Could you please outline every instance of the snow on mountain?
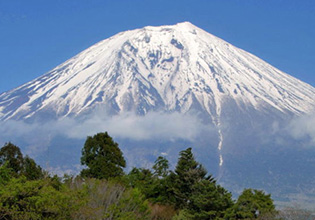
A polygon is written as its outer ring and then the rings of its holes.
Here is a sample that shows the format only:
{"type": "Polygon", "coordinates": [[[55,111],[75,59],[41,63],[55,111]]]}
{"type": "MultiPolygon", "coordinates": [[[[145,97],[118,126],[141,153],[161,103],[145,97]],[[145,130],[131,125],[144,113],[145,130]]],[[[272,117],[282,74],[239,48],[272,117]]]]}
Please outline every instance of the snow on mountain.
{"type": "Polygon", "coordinates": [[[187,22],[171,26],[149,27],[119,33],[94,45],[42,76],[17,88],[0,95],[0,120],[12,119],[21,120],[31,118],[41,114],[55,118],[70,116],[74,117],[91,110],[98,106],[105,106],[108,112],[115,114],[130,111],[143,115],[150,111],[176,111],[184,113],[192,109],[197,105],[208,114],[215,125],[219,125],[222,106],[225,101],[232,100],[244,111],[249,106],[259,111],[264,111],[271,108],[277,111],[287,114],[300,114],[313,112],[315,108],[315,88],[284,73],[255,56],[228,43],[187,22]]]}

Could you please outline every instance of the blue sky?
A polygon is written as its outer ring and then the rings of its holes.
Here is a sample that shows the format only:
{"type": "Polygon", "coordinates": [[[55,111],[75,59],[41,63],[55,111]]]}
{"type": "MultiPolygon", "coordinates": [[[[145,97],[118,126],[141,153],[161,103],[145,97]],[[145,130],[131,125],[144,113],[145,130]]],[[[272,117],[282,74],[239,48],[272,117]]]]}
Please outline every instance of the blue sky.
{"type": "Polygon", "coordinates": [[[311,0],[176,0],[157,0],[153,1],[145,0],[56,0],[52,1],[32,0],[0,0],[0,93],[16,87],[41,75],[90,46],[119,32],[151,25],[155,26],[173,24],[184,21],[189,21],[199,27],[263,59],[283,71],[315,86],[315,1],[311,0]]]}

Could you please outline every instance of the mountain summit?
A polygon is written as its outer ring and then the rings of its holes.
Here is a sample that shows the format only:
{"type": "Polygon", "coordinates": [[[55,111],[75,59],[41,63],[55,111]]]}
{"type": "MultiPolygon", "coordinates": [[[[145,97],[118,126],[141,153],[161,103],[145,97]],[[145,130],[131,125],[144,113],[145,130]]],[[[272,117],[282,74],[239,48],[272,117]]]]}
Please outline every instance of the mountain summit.
{"type": "Polygon", "coordinates": [[[100,105],[113,114],[130,111],[143,115],[150,111],[176,111],[184,113],[194,109],[202,110],[209,115],[213,124],[218,124],[224,103],[233,102],[241,111],[245,111],[248,107],[261,111],[277,111],[288,114],[310,113],[315,107],[314,99],[315,91],[313,87],[294,78],[278,70],[255,56],[228,43],[221,39],[210,34],[188,22],[184,22],[172,26],[148,27],[119,33],[94,45],[42,76],[17,88],[0,95],[0,120],[14,119],[21,120],[41,116],[53,118],[70,116],[74,117],[91,110],[100,105]]]}

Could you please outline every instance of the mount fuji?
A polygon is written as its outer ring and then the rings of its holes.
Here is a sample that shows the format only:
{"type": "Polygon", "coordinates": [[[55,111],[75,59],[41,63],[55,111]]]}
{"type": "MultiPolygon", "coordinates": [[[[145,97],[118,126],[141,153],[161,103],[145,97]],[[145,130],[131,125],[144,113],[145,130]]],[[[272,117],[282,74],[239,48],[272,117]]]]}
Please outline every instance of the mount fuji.
{"type": "Polygon", "coordinates": [[[224,102],[233,101],[241,109],[252,107],[258,111],[263,111],[270,109],[288,114],[298,114],[312,112],[315,106],[314,99],[314,88],[280,71],[258,58],[202,30],[188,22],[184,22],[173,26],[151,27],[123,32],[96,44],[42,76],[11,91],[4,93],[0,96],[1,119],[28,119],[49,112],[50,116],[56,118],[71,116],[77,116],[93,108],[97,105],[105,105],[114,113],[130,111],[143,115],[152,110],[177,111],[184,113],[197,105],[208,114],[213,122],[218,123],[224,102]]]}
{"type": "Polygon", "coordinates": [[[195,154],[218,179],[220,183],[233,191],[239,192],[243,187],[253,187],[265,189],[283,201],[299,199],[309,203],[310,197],[315,198],[315,139],[314,134],[315,88],[279,70],[257,57],[210,34],[188,22],[183,22],[172,26],[148,27],[119,33],[92,46],[43,75],[21,86],[0,95],[0,119],[2,126],[2,141],[14,140],[26,146],[24,150],[33,154],[38,151],[38,158],[44,164],[48,159],[66,164],[59,169],[64,170],[78,162],[83,139],[94,132],[109,130],[119,141],[130,165],[150,165],[159,154],[165,154],[176,163],[177,152],[187,146],[194,146],[195,154]]]}

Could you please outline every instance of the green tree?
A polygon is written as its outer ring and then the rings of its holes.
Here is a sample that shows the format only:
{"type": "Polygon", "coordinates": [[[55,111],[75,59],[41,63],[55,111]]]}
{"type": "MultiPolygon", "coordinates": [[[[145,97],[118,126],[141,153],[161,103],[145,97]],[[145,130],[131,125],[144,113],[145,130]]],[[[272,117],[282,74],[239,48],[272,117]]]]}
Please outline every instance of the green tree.
{"type": "Polygon", "coordinates": [[[76,193],[77,199],[81,204],[78,209],[72,210],[71,219],[94,220],[104,219],[108,220],[147,219],[149,211],[148,203],[139,189],[128,188],[122,184],[120,180],[114,179],[110,180],[90,178],[85,178],[77,177],[68,179],[65,184],[76,193]]]}
{"type": "Polygon", "coordinates": [[[9,142],[9,143],[5,144],[5,146],[0,149],[0,166],[2,166],[6,163],[6,167],[11,169],[12,171],[13,176],[18,177],[22,175],[23,175],[29,180],[34,180],[39,179],[44,177],[44,172],[40,166],[36,164],[36,163],[33,159],[28,156],[24,157],[20,150],[20,148],[13,144],[9,142]]]}
{"type": "Polygon", "coordinates": [[[33,159],[28,156],[27,155],[24,159],[23,164],[23,168],[21,174],[25,176],[28,180],[35,180],[43,178],[45,174],[44,173],[44,172],[40,166],[36,164],[36,163],[33,159]]]}
{"type": "Polygon", "coordinates": [[[189,213],[187,209],[182,209],[171,219],[174,220],[192,220],[193,218],[193,216],[189,213]]]}
{"type": "Polygon", "coordinates": [[[11,168],[8,168],[7,161],[6,163],[0,166],[0,188],[3,185],[7,184],[8,181],[12,178],[12,174],[13,172],[11,168]]]}
{"type": "Polygon", "coordinates": [[[232,196],[230,192],[229,192],[219,185],[214,182],[216,181],[202,180],[196,183],[193,188],[193,193],[190,197],[187,209],[191,216],[191,219],[201,220],[216,219],[223,219],[225,211],[233,205],[232,196]]]}
{"type": "Polygon", "coordinates": [[[195,183],[203,179],[211,179],[211,176],[207,177],[207,172],[201,164],[196,161],[192,152],[192,148],[188,148],[180,152],[180,156],[177,165],[175,169],[175,180],[173,188],[176,201],[176,208],[182,208],[187,207],[188,202],[189,198],[192,194],[195,183]]]}
{"type": "Polygon", "coordinates": [[[62,185],[56,188],[55,186],[54,179],[49,178],[31,181],[26,179],[24,176],[17,178],[11,178],[7,184],[0,186],[0,219],[10,219],[14,220],[23,219],[31,219],[35,220],[44,219],[70,219],[71,213],[75,211],[79,206],[77,205],[79,200],[74,196],[76,195],[62,185]]]}
{"type": "Polygon", "coordinates": [[[18,176],[23,168],[23,156],[20,150],[20,148],[13,144],[9,142],[10,143],[6,143],[0,150],[0,166],[7,162],[7,167],[12,169],[13,171],[18,176]]]}
{"type": "Polygon", "coordinates": [[[249,219],[256,219],[261,216],[265,215],[269,213],[273,213],[276,211],[270,194],[266,194],[262,191],[261,190],[245,189],[239,197],[236,203],[229,209],[227,211],[225,215],[225,218],[230,220],[249,219]]]}
{"type": "Polygon", "coordinates": [[[148,169],[140,168],[136,168],[134,167],[128,174],[126,177],[129,185],[130,186],[134,188],[138,188],[146,197],[147,198],[151,198],[155,196],[154,189],[154,180],[152,172],[148,169]]]}
{"type": "Polygon", "coordinates": [[[195,182],[200,180],[201,179],[207,179],[206,174],[207,176],[207,172],[206,170],[200,163],[196,161],[192,152],[192,148],[187,148],[187,149],[180,152],[180,156],[177,164],[175,169],[175,173],[181,178],[185,178],[191,182],[195,182]]]}
{"type": "Polygon", "coordinates": [[[160,204],[170,207],[174,208],[174,206],[176,203],[176,197],[174,191],[175,188],[173,187],[177,177],[175,173],[169,170],[169,163],[167,159],[164,157],[160,156],[156,159],[155,163],[152,168],[153,170],[153,181],[152,194],[151,192],[152,198],[149,198],[151,202],[160,204]]]}
{"type": "Polygon", "coordinates": [[[81,176],[86,177],[91,177],[101,179],[107,179],[113,177],[119,177],[123,175],[123,169],[126,165],[126,162],[120,149],[119,148],[117,143],[113,141],[113,139],[109,136],[107,132],[103,133],[99,133],[91,137],[87,137],[86,141],[82,150],[81,164],[86,166],[89,168],[81,170],[81,176]]]}
{"type": "Polygon", "coordinates": [[[165,157],[159,156],[156,160],[152,168],[153,168],[153,175],[159,178],[165,178],[169,173],[169,163],[167,159],[165,157]]]}
{"type": "Polygon", "coordinates": [[[118,202],[119,203],[113,204],[112,204],[106,212],[105,215],[106,219],[113,220],[148,220],[150,219],[148,202],[145,200],[145,196],[143,195],[139,189],[135,188],[133,189],[129,189],[125,190],[118,202]]]}

